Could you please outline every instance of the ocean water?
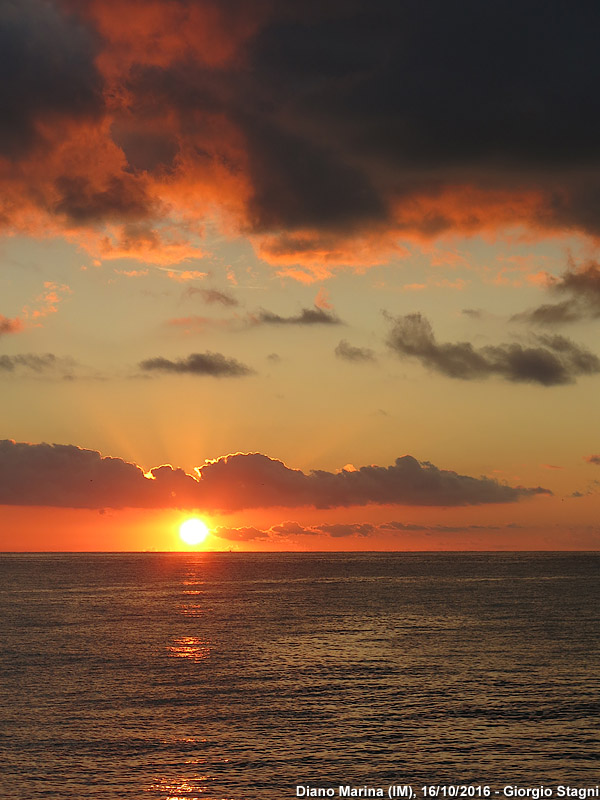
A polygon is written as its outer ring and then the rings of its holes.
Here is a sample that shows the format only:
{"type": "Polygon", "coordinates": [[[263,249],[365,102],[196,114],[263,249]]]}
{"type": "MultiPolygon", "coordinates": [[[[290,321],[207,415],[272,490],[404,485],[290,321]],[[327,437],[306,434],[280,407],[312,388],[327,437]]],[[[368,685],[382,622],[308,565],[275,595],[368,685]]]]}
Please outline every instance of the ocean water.
{"type": "Polygon", "coordinates": [[[594,786],[599,782],[600,720],[599,554],[472,554],[188,554],[0,555],[0,799],[67,798],[71,800],[283,800],[297,796],[297,785],[339,790],[340,785],[376,787],[411,784],[418,798],[424,785],[518,787],[594,786]]]}

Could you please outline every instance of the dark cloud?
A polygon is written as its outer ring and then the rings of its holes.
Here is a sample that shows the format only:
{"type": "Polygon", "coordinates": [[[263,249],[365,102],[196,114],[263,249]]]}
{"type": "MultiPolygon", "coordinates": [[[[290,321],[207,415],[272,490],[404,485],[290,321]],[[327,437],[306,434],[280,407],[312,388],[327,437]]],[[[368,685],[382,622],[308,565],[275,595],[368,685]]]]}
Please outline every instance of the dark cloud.
{"type": "Polygon", "coordinates": [[[184,297],[191,297],[199,294],[205,302],[209,304],[218,304],[229,307],[234,307],[239,306],[239,302],[231,294],[214,289],[203,289],[195,287],[188,287],[184,292],[184,297]]]}
{"type": "Polygon", "coordinates": [[[559,279],[549,279],[549,290],[555,293],[561,293],[571,295],[567,299],[553,304],[544,304],[513,316],[511,320],[529,322],[534,324],[553,325],[575,322],[585,319],[590,319],[600,318],[600,267],[594,262],[590,262],[579,268],[572,262],[569,268],[559,279]]]}
{"type": "Polygon", "coordinates": [[[55,123],[57,118],[72,119],[98,116],[104,105],[101,92],[102,84],[95,62],[98,51],[98,39],[75,18],[61,13],[60,4],[38,0],[5,0],[0,6],[0,94],[3,100],[0,122],[0,153],[13,158],[22,154],[43,137],[38,124],[40,120],[49,119],[55,123]]]}
{"type": "Polygon", "coordinates": [[[335,353],[338,357],[348,361],[363,363],[376,361],[375,354],[371,349],[352,346],[345,340],[341,340],[335,349],[335,353]]]}
{"type": "Polygon", "coordinates": [[[19,201],[84,226],[124,218],[128,221],[194,218],[219,208],[238,230],[255,235],[262,252],[286,263],[306,245],[305,257],[354,264],[351,237],[371,236],[379,255],[403,234],[434,236],[449,230],[468,232],[520,223],[538,229],[566,229],[600,235],[600,175],[598,171],[600,111],[592,99],[600,76],[600,58],[595,34],[600,26],[600,8],[595,4],[520,2],[360,0],[314,4],[304,0],[221,2],[111,0],[5,0],[0,11],[0,88],[4,101],[0,132],[0,151],[12,158],[24,158],[58,122],[94,121],[92,146],[86,130],[63,151],[64,140],[57,136],[45,185],[39,169],[24,174],[19,201]],[[90,175],[78,165],[90,163],[90,175]]]}
{"type": "Polygon", "coordinates": [[[594,454],[591,455],[584,458],[589,463],[597,465],[600,465],[600,455],[594,454]]]}
{"type": "Polygon", "coordinates": [[[239,377],[252,374],[253,370],[235,359],[230,359],[219,353],[205,352],[207,353],[194,353],[183,359],[172,360],[161,357],[147,359],[139,363],[140,368],[145,371],[155,371],[171,373],[199,375],[206,375],[216,377],[239,377]]]}
{"type": "MultiPolygon", "coordinates": [[[[140,467],[117,458],[103,458],[98,452],[73,446],[17,443],[6,439],[0,442],[0,505],[33,505],[81,508],[174,507],[229,511],[251,508],[315,506],[321,509],[376,504],[431,506],[457,506],[515,502],[521,499],[551,492],[542,488],[510,487],[487,477],[475,478],[440,469],[426,462],[420,463],[410,456],[400,458],[390,467],[367,466],[351,472],[332,473],[318,470],[306,474],[261,454],[235,454],[207,462],[196,470],[196,478],[167,464],[145,473],[140,467]]],[[[332,536],[365,535],[369,531],[364,527],[335,526],[321,526],[320,530],[332,536]]]]}
{"type": "Polygon", "coordinates": [[[60,373],[63,377],[68,376],[73,377],[73,372],[77,365],[75,361],[68,357],[59,357],[50,353],[44,354],[20,354],[12,356],[4,355],[0,355],[0,371],[7,372],[13,372],[17,369],[21,368],[30,373],[50,375],[56,375],[60,373]]]}
{"type": "Polygon", "coordinates": [[[0,314],[0,336],[2,335],[20,332],[24,328],[23,323],[20,319],[16,318],[8,318],[0,314]]]}
{"type": "Polygon", "coordinates": [[[559,291],[569,291],[573,293],[593,300],[600,305],[600,268],[598,264],[594,262],[590,262],[578,269],[572,264],[570,269],[566,271],[555,285],[555,289],[559,291]]]}
{"type": "Polygon", "coordinates": [[[516,314],[511,317],[511,321],[521,321],[544,325],[554,325],[579,321],[585,313],[576,299],[568,299],[555,304],[544,304],[530,310],[516,314]]]}
{"type": "Polygon", "coordinates": [[[269,122],[245,115],[241,121],[249,151],[249,175],[253,189],[248,211],[252,227],[256,232],[309,227],[313,229],[348,228],[357,223],[381,221],[386,218],[386,208],[382,198],[365,171],[354,166],[337,153],[334,145],[325,146],[320,142],[287,130],[275,121],[269,122]]]}
{"type": "Polygon", "coordinates": [[[511,502],[523,497],[548,492],[540,487],[532,489],[508,487],[488,478],[473,478],[438,468],[426,462],[421,463],[409,456],[397,459],[394,465],[388,467],[366,466],[351,472],[345,470],[335,473],[318,470],[306,474],[289,468],[282,462],[256,453],[231,455],[208,464],[201,469],[203,491],[213,498],[227,498],[234,508],[282,506],[290,507],[307,505],[322,508],[375,504],[394,504],[448,506],[511,502]]]}
{"type": "MultiPolygon", "coordinates": [[[[400,211],[400,223],[431,235],[453,226],[457,218],[436,201],[447,186],[457,181],[489,191],[541,189],[548,194],[541,208],[531,215],[539,223],[599,231],[600,190],[595,170],[584,170],[597,159],[600,112],[589,103],[600,71],[600,61],[593,33],[599,21],[600,12],[591,6],[574,11],[554,2],[541,19],[539,4],[478,3],[474,0],[459,3],[381,2],[330,3],[321,12],[300,2],[283,4],[249,44],[250,66],[257,83],[250,88],[261,101],[261,124],[254,115],[242,118],[239,123],[248,140],[254,189],[253,218],[258,228],[339,227],[377,220],[386,221],[392,200],[402,203],[416,196],[433,201],[416,220],[400,211]]],[[[474,226],[485,224],[486,210],[470,209],[474,226]]]]}
{"type": "MultiPolygon", "coordinates": [[[[56,179],[55,186],[57,197],[54,206],[54,212],[67,216],[69,220],[78,225],[92,223],[98,220],[114,220],[119,221],[138,220],[150,215],[153,202],[140,182],[130,175],[112,175],[100,187],[84,175],[63,175],[56,179]]],[[[147,232],[140,228],[139,233],[147,236],[147,232]]]]}
{"type": "Polygon", "coordinates": [[[390,348],[402,357],[414,357],[427,367],[449,377],[465,380],[481,379],[496,375],[512,382],[528,382],[549,386],[573,383],[577,376],[594,374],[600,372],[600,358],[564,337],[558,336],[537,336],[536,340],[540,346],[527,347],[514,343],[476,348],[469,342],[449,343],[438,343],[428,320],[418,312],[396,318],[387,341],[390,348]]]}
{"type": "Polygon", "coordinates": [[[303,308],[299,314],[286,317],[281,316],[265,310],[260,310],[255,317],[256,322],[260,324],[287,325],[310,325],[321,324],[336,325],[341,324],[341,320],[332,312],[315,306],[314,308],[303,308]]]}
{"type": "Polygon", "coordinates": [[[179,148],[178,140],[174,135],[158,131],[149,130],[143,126],[143,120],[117,120],[111,127],[112,138],[118,146],[122,148],[128,164],[133,171],[146,171],[151,172],[172,171],[179,148]]]}

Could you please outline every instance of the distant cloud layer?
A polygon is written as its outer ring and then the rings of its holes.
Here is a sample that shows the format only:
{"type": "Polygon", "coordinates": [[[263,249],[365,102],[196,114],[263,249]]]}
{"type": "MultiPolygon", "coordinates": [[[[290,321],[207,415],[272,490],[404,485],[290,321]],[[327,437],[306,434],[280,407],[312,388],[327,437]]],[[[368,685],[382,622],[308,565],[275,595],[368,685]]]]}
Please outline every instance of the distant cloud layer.
{"type": "Polygon", "coordinates": [[[504,526],[496,525],[469,525],[459,526],[437,525],[423,525],[391,521],[376,525],[367,523],[331,524],[303,526],[296,522],[287,522],[264,529],[253,527],[238,527],[220,526],[215,529],[215,534],[220,538],[230,541],[262,541],[293,538],[300,536],[328,536],[332,538],[371,538],[392,534],[421,533],[426,535],[473,532],[496,532],[500,530],[514,530],[520,527],[513,523],[504,526]]]}
{"type": "Polygon", "coordinates": [[[78,233],[81,244],[104,258],[127,256],[164,264],[179,262],[195,252],[189,231],[198,229],[197,219],[217,213],[227,229],[250,234],[259,253],[285,270],[294,264],[319,264],[322,271],[335,264],[373,265],[397,248],[398,237],[431,237],[447,231],[471,232],[518,224],[534,229],[600,233],[600,180],[598,169],[600,113],[594,101],[600,68],[596,34],[600,24],[600,8],[594,3],[573,6],[553,0],[541,8],[531,0],[514,3],[366,0],[318,4],[295,0],[275,4],[261,0],[153,0],[83,0],[79,2],[5,1],[0,10],[0,91],[6,100],[0,125],[0,154],[5,160],[1,181],[0,219],[6,226],[78,233]]]}
{"type": "Polygon", "coordinates": [[[172,360],[161,357],[147,359],[139,363],[141,369],[148,372],[157,372],[194,375],[199,376],[226,377],[240,377],[252,374],[253,370],[235,359],[230,359],[219,353],[206,352],[190,354],[187,358],[172,360]]]}
{"type": "Polygon", "coordinates": [[[513,382],[527,382],[549,386],[573,383],[578,376],[600,373],[600,358],[563,336],[537,336],[538,347],[526,347],[516,343],[493,345],[476,348],[470,342],[438,343],[428,320],[422,314],[416,313],[395,318],[387,342],[390,348],[399,356],[416,358],[425,366],[449,377],[464,380],[474,380],[497,376],[513,382]]]}
{"type": "MultiPolygon", "coordinates": [[[[102,457],[98,452],[73,446],[18,443],[4,439],[0,444],[0,504],[84,508],[123,507],[156,508],[193,508],[217,511],[230,511],[253,508],[314,506],[321,509],[376,504],[419,506],[459,506],[514,502],[532,496],[552,493],[545,489],[507,486],[487,477],[473,478],[404,456],[388,467],[366,466],[357,470],[334,473],[318,470],[306,474],[261,454],[235,454],[207,462],[196,470],[195,477],[169,465],[154,468],[147,476],[140,467],[117,458],[102,457]]],[[[347,535],[347,528],[330,525],[325,532],[333,536],[347,535]]]]}

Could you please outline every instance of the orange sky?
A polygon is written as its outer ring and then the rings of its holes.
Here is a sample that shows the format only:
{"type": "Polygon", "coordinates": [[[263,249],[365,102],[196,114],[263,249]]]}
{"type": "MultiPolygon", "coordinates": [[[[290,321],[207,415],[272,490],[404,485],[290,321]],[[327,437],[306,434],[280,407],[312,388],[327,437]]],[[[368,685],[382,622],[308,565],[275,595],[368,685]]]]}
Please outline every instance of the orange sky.
{"type": "Polygon", "coordinates": [[[263,550],[597,549],[600,447],[595,386],[600,372],[596,331],[600,312],[598,128],[593,96],[598,58],[593,10],[565,13],[540,36],[540,22],[507,8],[473,7],[469,29],[442,3],[430,13],[418,6],[278,4],[265,0],[84,0],[27,0],[0,11],[7,65],[0,78],[7,102],[0,128],[0,372],[3,428],[0,432],[0,550],[180,550],[179,523],[196,514],[213,529],[202,548],[263,550]]]}

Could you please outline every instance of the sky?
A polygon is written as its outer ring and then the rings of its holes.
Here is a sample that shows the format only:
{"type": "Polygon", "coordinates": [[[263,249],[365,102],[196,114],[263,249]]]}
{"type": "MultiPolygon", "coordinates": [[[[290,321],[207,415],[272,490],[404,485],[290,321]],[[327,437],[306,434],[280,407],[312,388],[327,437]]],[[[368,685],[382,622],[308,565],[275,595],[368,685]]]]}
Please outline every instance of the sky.
{"type": "Polygon", "coordinates": [[[600,140],[598,7],[588,3],[409,0],[301,0],[5,0],[0,6],[0,402],[0,551],[269,550],[597,550],[600,543],[599,324],[600,314],[600,140]],[[211,533],[196,549],[182,542],[178,527],[189,518],[203,519],[211,533]]]}

